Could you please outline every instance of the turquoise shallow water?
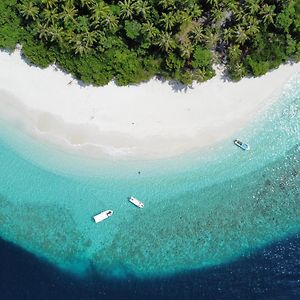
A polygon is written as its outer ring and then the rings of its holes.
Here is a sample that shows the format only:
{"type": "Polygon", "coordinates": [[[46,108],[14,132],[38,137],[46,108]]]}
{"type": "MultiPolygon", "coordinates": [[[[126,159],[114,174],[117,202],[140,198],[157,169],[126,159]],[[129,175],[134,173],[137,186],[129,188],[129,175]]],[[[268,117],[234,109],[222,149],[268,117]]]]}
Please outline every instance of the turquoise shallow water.
{"type": "Polygon", "coordinates": [[[250,142],[252,151],[244,152],[233,146],[231,139],[200,152],[163,160],[119,162],[113,161],[94,161],[59,151],[51,146],[38,143],[7,122],[0,121],[0,236],[17,244],[63,268],[82,274],[92,266],[106,276],[125,276],[130,273],[139,276],[161,276],[179,271],[200,268],[224,263],[250,253],[260,247],[298,231],[300,226],[300,76],[285,87],[279,101],[237,135],[241,139],[250,142]],[[90,217],[104,209],[112,209],[116,212],[111,219],[96,225],[90,217]],[[146,202],[143,210],[136,209],[126,200],[132,194],[146,202]]]}

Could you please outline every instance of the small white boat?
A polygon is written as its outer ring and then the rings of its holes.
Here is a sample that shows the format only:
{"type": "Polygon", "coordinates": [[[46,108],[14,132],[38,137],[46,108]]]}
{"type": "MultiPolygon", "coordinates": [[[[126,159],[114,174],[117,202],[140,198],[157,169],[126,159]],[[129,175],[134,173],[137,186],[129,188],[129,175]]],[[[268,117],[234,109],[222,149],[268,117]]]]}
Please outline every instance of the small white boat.
{"type": "Polygon", "coordinates": [[[234,144],[244,150],[250,150],[250,146],[248,144],[244,143],[237,139],[235,141],[234,139],[234,144]]]}
{"type": "Polygon", "coordinates": [[[94,216],[93,218],[96,224],[97,223],[98,223],[108,218],[113,215],[113,211],[111,210],[107,210],[105,211],[104,211],[94,216]]]}
{"type": "Polygon", "coordinates": [[[143,208],[144,206],[144,204],[142,202],[135,198],[131,196],[132,197],[128,198],[131,203],[140,208],[143,208]]]}

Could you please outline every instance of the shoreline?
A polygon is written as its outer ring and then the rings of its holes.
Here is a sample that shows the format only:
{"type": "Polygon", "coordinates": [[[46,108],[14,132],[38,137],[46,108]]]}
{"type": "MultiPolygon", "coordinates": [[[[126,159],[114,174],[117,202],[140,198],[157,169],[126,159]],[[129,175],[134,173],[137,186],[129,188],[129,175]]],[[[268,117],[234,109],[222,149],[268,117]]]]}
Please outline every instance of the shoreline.
{"type": "Polygon", "coordinates": [[[238,82],[225,81],[220,74],[207,82],[200,84],[194,84],[193,88],[185,90],[177,89],[169,83],[154,79],[136,86],[117,87],[113,82],[103,87],[83,86],[70,76],[52,66],[44,69],[29,65],[21,58],[20,51],[17,50],[11,54],[0,50],[0,118],[8,119],[33,136],[48,143],[53,143],[68,150],[75,151],[94,157],[108,157],[113,159],[148,158],[157,158],[170,157],[201,149],[230,137],[248,124],[254,118],[278,98],[284,85],[300,72],[300,63],[283,65],[279,68],[259,78],[245,78],[238,82]]]}

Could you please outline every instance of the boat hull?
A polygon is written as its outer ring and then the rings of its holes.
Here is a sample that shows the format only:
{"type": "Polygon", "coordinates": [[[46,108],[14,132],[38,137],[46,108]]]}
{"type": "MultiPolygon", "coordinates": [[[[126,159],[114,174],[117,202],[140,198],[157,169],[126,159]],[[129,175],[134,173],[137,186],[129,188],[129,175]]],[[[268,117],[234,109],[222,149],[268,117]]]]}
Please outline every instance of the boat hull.
{"type": "Polygon", "coordinates": [[[234,144],[243,150],[247,151],[250,150],[250,146],[249,145],[238,140],[234,140],[234,144]]]}
{"type": "Polygon", "coordinates": [[[137,199],[133,197],[130,197],[129,200],[131,203],[140,208],[143,208],[144,206],[144,204],[140,201],[137,199]]]}
{"type": "Polygon", "coordinates": [[[113,211],[111,210],[107,210],[105,211],[104,211],[94,216],[93,217],[93,218],[96,224],[97,223],[98,223],[110,217],[111,215],[112,217],[113,211]]]}

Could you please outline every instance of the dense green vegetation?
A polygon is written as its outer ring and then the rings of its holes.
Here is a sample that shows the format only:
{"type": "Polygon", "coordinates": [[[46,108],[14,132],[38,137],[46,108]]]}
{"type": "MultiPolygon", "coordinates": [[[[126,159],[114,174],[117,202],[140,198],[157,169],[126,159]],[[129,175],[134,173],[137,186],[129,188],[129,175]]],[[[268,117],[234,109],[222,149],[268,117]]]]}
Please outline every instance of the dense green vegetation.
{"type": "Polygon", "coordinates": [[[174,79],[189,85],[193,80],[204,81],[214,76],[213,63],[224,63],[232,79],[237,80],[246,75],[258,76],[288,60],[300,60],[300,0],[119,0],[1,0],[0,7],[1,14],[0,25],[0,47],[13,49],[17,43],[22,44],[24,54],[30,62],[44,67],[54,62],[86,83],[104,85],[113,79],[121,85],[143,81],[157,75],[167,79],[174,79]]]}

